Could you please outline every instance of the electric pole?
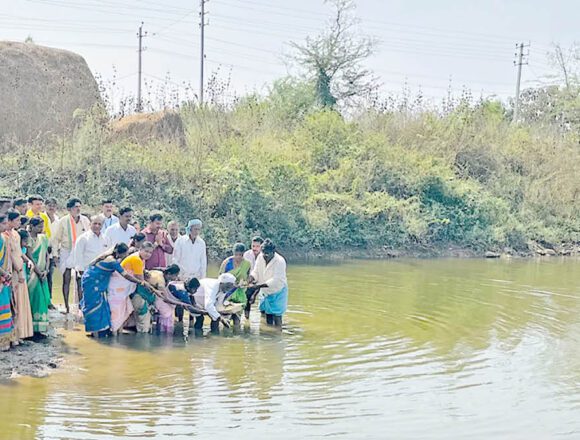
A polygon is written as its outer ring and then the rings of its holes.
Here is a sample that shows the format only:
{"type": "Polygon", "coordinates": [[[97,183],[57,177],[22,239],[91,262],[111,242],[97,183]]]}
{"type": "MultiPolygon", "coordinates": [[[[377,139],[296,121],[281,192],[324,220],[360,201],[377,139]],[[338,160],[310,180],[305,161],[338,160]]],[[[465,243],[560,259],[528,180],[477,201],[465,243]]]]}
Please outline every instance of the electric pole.
{"type": "Polygon", "coordinates": [[[521,44],[516,44],[516,49],[518,49],[518,52],[516,52],[517,60],[513,62],[518,68],[516,87],[515,103],[514,110],[513,122],[517,123],[519,119],[520,103],[520,89],[522,69],[522,65],[529,63],[524,61],[524,57],[529,55],[529,51],[527,54],[524,54],[524,48],[530,46],[523,43],[519,43],[521,44]]]}
{"type": "Polygon", "coordinates": [[[143,33],[143,27],[144,23],[142,21],[137,34],[138,38],[138,76],[137,97],[136,112],[142,112],[142,94],[141,90],[142,80],[142,53],[145,49],[142,45],[142,40],[147,34],[147,32],[143,33]]]}
{"type": "Polygon", "coordinates": [[[204,68],[205,54],[204,43],[205,19],[206,14],[205,9],[205,3],[209,0],[200,0],[200,32],[201,30],[200,37],[200,78],[199,97],[199,101],[200,105],[203,105],[204,99],[204,68]]]}

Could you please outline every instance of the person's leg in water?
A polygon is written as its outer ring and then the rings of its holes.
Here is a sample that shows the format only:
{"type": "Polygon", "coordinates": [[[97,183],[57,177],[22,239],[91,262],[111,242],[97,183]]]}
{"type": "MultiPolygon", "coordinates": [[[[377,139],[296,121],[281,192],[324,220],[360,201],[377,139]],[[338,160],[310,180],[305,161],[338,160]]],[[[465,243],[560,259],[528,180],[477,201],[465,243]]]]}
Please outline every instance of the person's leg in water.
{"type": "Polygon", "coordinates": [[[77,287],[79,306],[83,298],[82,283],[82,272],[78,273],[75,270],[76,287],[77,287]]]}
{"type": "Polygon", "coordinates": [[[274,315],[270,314],[266,314],[265,312],[261,312],[265,315],[266,319],[266,323],[269,325],[274,325],[274,315]]]}
{"type": "Polygon", "coordinates": [[[66,311],[67,315],[70,311],[69,304],[70,282],[71,284],[71,269],[67,268],[64,273],[63,276],[63,295],[65,306],[66,311]]]}
{"type": "Polygon", "coordinates": [[[219,332],[219,320],[212,320],[210,325],[210,329],[211,333],[218,334],[219,332]]]}
{"type": "Polygon", "coordinates": [[[281,329],[282,327],[283,320],[281,315],[273,315],[273,325],[276,327],[281,329]]]}

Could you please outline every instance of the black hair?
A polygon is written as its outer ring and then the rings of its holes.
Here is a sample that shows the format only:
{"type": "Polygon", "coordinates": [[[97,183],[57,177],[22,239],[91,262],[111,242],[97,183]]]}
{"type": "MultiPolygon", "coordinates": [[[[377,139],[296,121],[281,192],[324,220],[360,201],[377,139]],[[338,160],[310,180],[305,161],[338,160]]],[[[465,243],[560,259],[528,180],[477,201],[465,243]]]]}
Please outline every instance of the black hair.
{"type": "Polygon", "coordinates": [[[238,242],[233,247],[233,253],[239,252],[243,253],[246,251],[246,247],[245,244],[238,242]]]}
{"type": "Polygon", "coordinates": [[[57,205],[58,203],[57,199],[53,197],[50,197],[45,200],[45,204],[49,205],[52,204],[57,205]]]}
{"type": "Polygon", "coordinates": [[[274,252],[276,249],[276,245],[268,238],[266,238],[262,244],[262,249],[268,251],[274,252]]]}
{"type": "Polygon", "coordinates": [[[151,215],[150,216],[149,218],[150,222],[151,222],[159,220],[159,221],[163,220],[163,216],[159,213],[155,213],[151,215]]]}
{"type": "Polygon", "coordinates": [[[82,202],[80,199],[76,198],[72,198],[68,200],[66,204],[66,208],[69,209],[73,208],[77,203],[82,204],[82,202]]]}
{"type": "Polygon", "coordinates": [[[261,236],[255,236],[252,238],[252,242],[256,242],[261,244],[265,241],[264,240],[261,236]]]}
{"type": "Polygon", "coordinates": [[[7,215],[5,214],[0,214],[0,223],[4,222],[7,218],[7,215]]]}
{"type": "Polygon", "coordinates": [[[113,203],[112,199],[103,199],[101,203],[101,205],[108,204],[110,203],[111,204],[113,203]]]}
{"type": "Polygon", "coordinates": [[[185,282],[185,286],[186,290],[190,291],[191,290],[195,290],[199,288],[200,287],[200,283],[198,279],[194,277],[189,279],[185,282]]]}
{"type": "Polygon", "coordinates": [[[40,201],[44,202],[44,198],[42,196],[38,195],[32,195],[28,197],[28,203],[31,203],[35,201],[40,201]]]}
{"type": "Polygon", "coordinates": [[[133,209],[129,207],[124,207],[119,210],[119,215],[124,215],[124,214],[129,212],[133,212],[133,209]]]}
{"type": "Polygon", "coordinates": [[[7,215],[9,221],[12,221],[20,217],[21,215],[19,212],[13,209],[9,209],[11,210],[8,210],[7,215]]]}
{"type": "Polygon", "coordinates": [[[26,216],[21,216],[20,221],[21,219],[21,227],[23,227],[28,224],[28,223],[30,219],[26,216]]]}
{"type": "Polygon", "coordinates": [[[30,234],[24,229],[19,229],[18,232],[19,235],[21,240],[23,240],[29,238],[30,234]]]}
{"type": "Polygon", "coordinates": [[[132,238],[133,241],[136,242],[140,242],[145,240],[146,239],[146,235],[143,233],[136,233],[132,238]]]}
{"type": "Polygon", "coordinates": [[[129,249],[128,245],[124,243],[119,243],[115,245],[113,249],[113,255],[116,256],[127,253],[129,249]]]}
{"type": "Polygon", "coordinates": [[[40,216],[36,216],[32,218],[29,221],[30,226],[34,227],[40,225],[38,224],[44,223],[44,221],[40,216]]]}
{"type": "Polygon", "coordinates": [[[164,269],[163,268],[163,273],[167,275],[175,275],[179,274],[180,270],[179,266],[176,264],[171,264],[171,265],[164,269]]]}
{"type": "Polygon", "coordinates": [[[13,205],[14,207],[24,205],[28,203],[26,199],[22,198],[18,198],[14,200],[13,205]]]}

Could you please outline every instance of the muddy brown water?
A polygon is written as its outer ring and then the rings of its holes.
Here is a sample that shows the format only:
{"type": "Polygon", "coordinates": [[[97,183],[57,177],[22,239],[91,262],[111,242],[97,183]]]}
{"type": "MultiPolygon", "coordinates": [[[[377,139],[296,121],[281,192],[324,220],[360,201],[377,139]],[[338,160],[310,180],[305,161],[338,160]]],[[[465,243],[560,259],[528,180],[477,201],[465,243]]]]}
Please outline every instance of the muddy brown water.
{"type": "Polygon", "coordinates": [[[0,386],[1,439],[188,439],[192,438],[281,439],[325,438],[348,439],[523,439],[580,438],[580,260],[568,259],[495,261],[441,259],[435,260],[361,261],[329,265],[289,265],[290,307],[283,335],[264,328],[256,315],[240,334],[227,333],[193,338],[124,335],[118,339],[100,342],[87,339],[81,330],[66,332],[66,342],[78,353],[68,355],[64,367],[45,379],[22,378],[0,386]]]}

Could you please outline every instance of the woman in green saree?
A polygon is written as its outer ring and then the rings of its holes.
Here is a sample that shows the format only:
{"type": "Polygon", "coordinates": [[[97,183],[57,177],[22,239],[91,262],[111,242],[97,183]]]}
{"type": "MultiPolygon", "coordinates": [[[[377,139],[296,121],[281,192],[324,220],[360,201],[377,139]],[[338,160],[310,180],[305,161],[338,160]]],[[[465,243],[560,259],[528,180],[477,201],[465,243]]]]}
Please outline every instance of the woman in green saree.
{"type": "Polygon", "coordinates": [[[41,337],[47,334],[49,324],[48,313],[48,309],[50,302],[50,296],[47,277],[49,266],[48,249],[49,251],[49,241],[47,236],[42,233],[44,226],[43,218],[35,217],[29,221],[29,245],[27,248],[27,256],[34,264],[33,269],[29,275],[28,286],[33,324],[33,330],[36,337],[41,337]]]}
{"type": "MultiPolygon", "coordinates": [[[[247,300],[245,284],[246,284],[251,268],[251,263],[245,259],[243,255],[246,250],[244,243],[235,243],[233,250],[233,256],[226,258],[222,263],[219,271],[220,275],[224,273],[230,273],[236,277],[236,284],[238,287],[226,296],[226,300],[232,303],[238,303],[245,306],[247,300]]],[[[241,318],[237,315],[231,315],[235,325],[239,324],[241,318]]]]}

